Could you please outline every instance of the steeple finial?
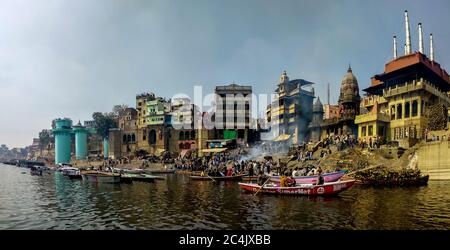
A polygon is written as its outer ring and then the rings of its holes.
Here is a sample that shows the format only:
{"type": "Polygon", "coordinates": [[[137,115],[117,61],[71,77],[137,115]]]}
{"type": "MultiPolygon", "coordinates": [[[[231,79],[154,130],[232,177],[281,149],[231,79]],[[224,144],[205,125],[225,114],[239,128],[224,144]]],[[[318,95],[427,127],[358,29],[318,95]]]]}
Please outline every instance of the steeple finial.
{"type": "Polygon", "coordinates": [[[350,61],[349,64],[347,72],[352,72],[351,65],[350,61]]]}

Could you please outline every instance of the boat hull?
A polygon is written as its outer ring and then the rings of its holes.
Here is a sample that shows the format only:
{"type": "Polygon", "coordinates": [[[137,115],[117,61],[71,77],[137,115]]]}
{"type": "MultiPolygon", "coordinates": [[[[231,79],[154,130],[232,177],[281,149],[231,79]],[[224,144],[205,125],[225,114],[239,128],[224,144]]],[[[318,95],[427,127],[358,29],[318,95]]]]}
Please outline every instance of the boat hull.
{"type": "Polygon", "coordinates": [[[260,185],[249,183],[239,183],[240,188],[245,191],[254,193],[258,192],[268,194],[283,195],[306,196],[320,196],[335,195],[350,188],[355,182],[355,180],[349,180],[345,181],[340,181],[329,183],[322,185],[309,185],[290,187],[269,186],[265,185],[262,189],[260,185]]]}
{"type": "Polygon", "coordinates": [[[153,174],[170,174],[175,173],[176,170],[175,169],[171,170],[167,170],[161,169],[163,170],[149,170],[145,171],[146,173],[153,174]]]}
{"type": "Polygon", "coordinates": [[[205,176],[191,176],[193,175],[189,176],[191,180],[209,180],[213,179],[217,181],[235,181],[242,180],[243,175],[227,176],[218,176],[220,177],[214,176],[209,176],[211,177],[205,176]]]}
{"type": "MultiPolygon", "coordinates": [[[[334,182],[338,180],[347,173],[344,169],[341,171],[330,173],[326,173],[322,175],[324,179],[324,182],[334,182]]],[[[306,176],[296,177],[292,178],[296,181],[296,184],[313,184],[318,182],[318,180],[319,176],[315,175],[317,176],[306,176]]],[[[279,183],[281,177],[279,176],[271,176],[271,181],[279,183]]]]}
{"type": "Polygon", "coordinates": [[[86,181],[100,183],[120,183],[121,180],[120,175],[115,175],[109,174],[111,175],[93,174],[82,174],[82,179],[86,181]]]}

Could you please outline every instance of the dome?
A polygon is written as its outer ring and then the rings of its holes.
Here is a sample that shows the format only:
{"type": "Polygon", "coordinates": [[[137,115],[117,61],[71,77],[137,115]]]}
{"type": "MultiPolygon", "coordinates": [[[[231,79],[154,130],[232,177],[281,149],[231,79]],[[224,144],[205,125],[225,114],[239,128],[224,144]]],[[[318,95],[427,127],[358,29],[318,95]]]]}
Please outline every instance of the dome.
{"type": "Polygon", "coordinates": [[[323,113],[323,106],[320,100],[320,97],[318,97],[316,102],[313,105],[313,113],[319,113],[319,112],[323,113]]]}
{"type": "Polygon", "coordinates": [[[360,101],[358,81],[352,72],[350,65],[349,68],[341,83],[340,94],[339,102],[351,102],[360,101]]]}

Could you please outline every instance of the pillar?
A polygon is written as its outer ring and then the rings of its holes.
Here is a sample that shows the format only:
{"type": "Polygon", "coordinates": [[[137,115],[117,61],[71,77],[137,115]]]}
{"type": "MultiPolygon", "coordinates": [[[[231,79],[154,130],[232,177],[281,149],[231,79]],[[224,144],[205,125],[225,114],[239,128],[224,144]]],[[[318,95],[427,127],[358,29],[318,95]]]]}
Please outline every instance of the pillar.
{"type": "Polygon", "coordinates": [[[65,119],[55,119],[55,128],[53,129],[53,133],[55,137],[55,164],[70,163],[71,157],[71,136],[72,132],[71,128],[72,122],[70,119],[63,118],[65,119]]]}
{"type": "Polygon", "coordinates": [[[87,132],[88,132],[86,128],[80,124],[77,125],[73,127],[73,131],[75,134],[75,152],[76,160],[86,160],[87,158],[87,132]]]}
{"type": "Polygon", "coordinates": [[[109,154],[109,139],[110,138],[107,137],[103,138],[103,154],[104,158],[108,158],[109,154]]]}

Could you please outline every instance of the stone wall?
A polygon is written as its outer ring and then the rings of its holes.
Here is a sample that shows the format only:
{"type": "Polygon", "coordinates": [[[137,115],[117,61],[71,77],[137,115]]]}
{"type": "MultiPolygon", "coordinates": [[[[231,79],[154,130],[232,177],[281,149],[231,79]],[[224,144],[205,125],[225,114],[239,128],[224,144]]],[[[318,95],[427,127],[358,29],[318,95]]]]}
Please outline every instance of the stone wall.
{"type": "Polygon", "coordinates": [[[422,144],[418,151],[419,155],[418,161],[419,169],[424,173],[430,175],[430,180],[450,180],[450,141],[435,141],[423,143],[422,144]]]}

